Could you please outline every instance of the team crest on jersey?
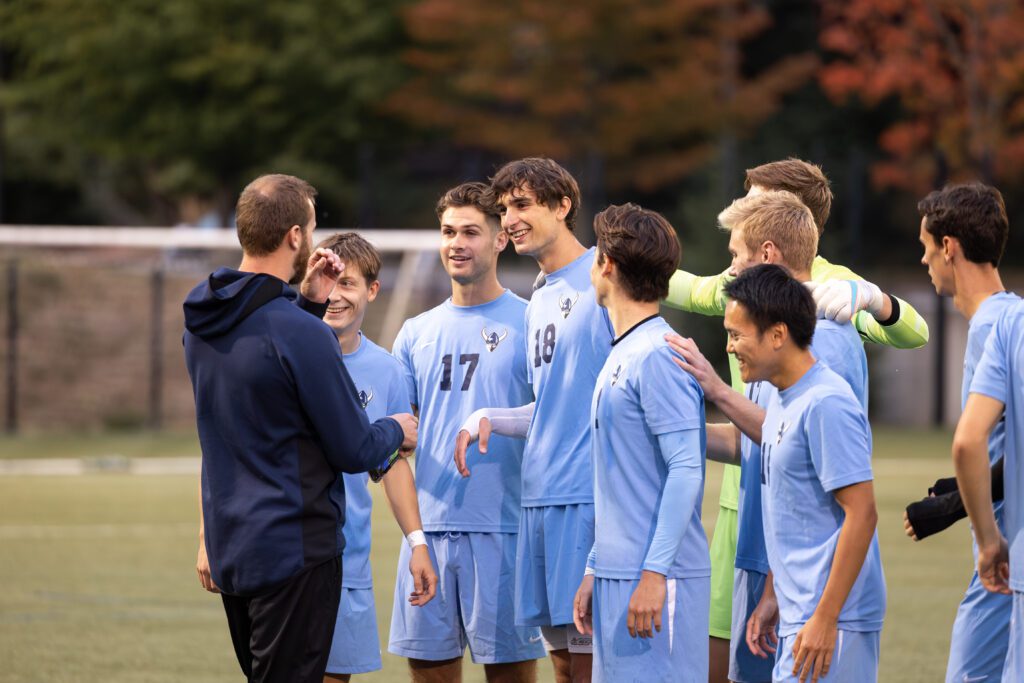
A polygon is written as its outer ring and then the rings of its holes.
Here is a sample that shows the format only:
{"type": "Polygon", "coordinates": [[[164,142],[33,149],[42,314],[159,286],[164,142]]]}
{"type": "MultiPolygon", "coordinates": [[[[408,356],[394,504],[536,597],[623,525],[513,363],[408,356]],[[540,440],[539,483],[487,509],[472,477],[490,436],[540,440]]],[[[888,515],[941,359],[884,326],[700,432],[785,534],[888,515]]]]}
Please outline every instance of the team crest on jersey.
{"type": "Polygon", "coordinates": [[[611,376],[610,383],[611,386],[615,386],[620,378],[622,368],[620,363],[613,372],[611,376]]]}
{"type": "Polygon", "coordinates": [[[503,330],[500,335],[496,332],[490,332],[484,327],[481,332],[483,340],[489,352],[493,352],[498,346],[508,335],[507,329],[503,330]]]}
{"type": "Polygon", "coordinates": [[[559,307],[564,319],[567,318],[571,312],[572,309],[578,301],[580,295],[577,291],[575,297],[571,298],[568,296],[559,299],[559,307]]]}
{"type": "Polygon", "coordinates": [[[359,401],[364,411],[373,399],[374,395],[372,387],[368,391],[359,391],[358,396],[359,401]]]}
{"type": "Polygon", "coordinates": [[[786,425],[785,422],[781,422],[779,428],[777,435],[777,445],[780,444],[785,432],[789,425],[786,425]]]}

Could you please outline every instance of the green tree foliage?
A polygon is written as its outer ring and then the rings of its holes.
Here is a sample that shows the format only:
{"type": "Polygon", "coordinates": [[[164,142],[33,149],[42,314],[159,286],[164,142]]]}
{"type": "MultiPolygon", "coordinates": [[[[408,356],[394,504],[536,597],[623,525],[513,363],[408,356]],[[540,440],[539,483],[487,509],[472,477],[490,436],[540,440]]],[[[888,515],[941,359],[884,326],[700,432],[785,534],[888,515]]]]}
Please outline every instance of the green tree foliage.
{"type": "Polygon", "coordinates": [[[385,135],[373,107],[402,80],[402,67],[396,56],[402,33],[396,15],[400,0],[308,0],[292,3],[256,3],[240,0],[8,0],[0,5],[0,41],[13,59],[0,101],[7,114],[7,137],[13,159],[45,169],[53,177],[62,165],[68,178],[79,178],[109,220],[131,221],[144,214],[159,220],[175,220],[180,202],[205,197],[226,217],[238,189],[255,174],[273,169],[305,175],[338,203],[345,203],[355,164],[355,142],[385,135]]]}

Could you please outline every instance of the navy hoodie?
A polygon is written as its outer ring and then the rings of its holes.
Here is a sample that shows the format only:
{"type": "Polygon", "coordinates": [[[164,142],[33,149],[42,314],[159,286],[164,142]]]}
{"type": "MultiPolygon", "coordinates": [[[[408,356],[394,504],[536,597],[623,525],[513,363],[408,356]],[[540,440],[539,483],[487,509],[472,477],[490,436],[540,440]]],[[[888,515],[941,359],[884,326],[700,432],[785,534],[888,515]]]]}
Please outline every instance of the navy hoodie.
{"type": "Polygon", "coordinates": [[[358,392],[344,366],[336,335],[321,319],[297,306],[295,291],[273,276],[221,268],[192,290],[185,301],[185,359],[194,389],[197,424],[202,450],[202,498],[206,546],[213,580],[226,594],[254,595],[271,590],[302,571],[339,556],[343,551],[344,491],[333,486],[339,472],[357,473],[380,466],[403,442],[401,426],[389,417],[370,424],[358,400],[358,392]]]}

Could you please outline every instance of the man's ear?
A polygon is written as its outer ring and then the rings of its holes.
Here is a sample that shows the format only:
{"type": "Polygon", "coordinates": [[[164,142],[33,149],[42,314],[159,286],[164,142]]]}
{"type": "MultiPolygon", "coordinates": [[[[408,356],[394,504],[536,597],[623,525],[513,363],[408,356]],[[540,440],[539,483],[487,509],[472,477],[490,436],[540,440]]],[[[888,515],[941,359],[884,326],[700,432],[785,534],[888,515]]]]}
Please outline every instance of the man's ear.
{"type": "Polygon", "coordinates": [[[373,302],[376,298],[380,289],[380,280],[374,280],[368,287],[368,293],[367,302],[373,302]]]}
{"type": "Polygon", "coordinates": [[[783,323],[779,322],[771,326],[767,332],[770,336],[771,345],[774,350],[780,350],[789,337],[788,327],[783,323]]]}
{"type": "Polygon", "coordinates": [[[948,264],[961,252],[961,246],[959,242],[956,238],[947,235],[942,237],[942,249],[945,263],[948,264]]]}
{"type": "Polygon", "coordinates": [[[781,257],[781,253],[777,246],[771,241],[765,241],[760,246],[757,253],[757,257],[761,263],[773,263],[778,262],[778,258],[781,257]]]}
{"type": "Polygon", "coordinates": [[[496,230],[495,240],[494,245],[497,252],[503,252],[507,246],[509,239],[507,232],[499,226],[496,230]]]}
{"type": "Polygon", "coordinates": [[[297,251],[301,249],[304,236],[303,233],[303,227],[297,225],[293,225],[286,234],[286,239],[291,249],[297,251]]]}
{"type": "Polygon", "coordinates": [[[572,208],[572,202],[569,197],[563,196],[560,201],[558,208],[556,210],[556,217],[560,220],[564,220],[572,208]]]}

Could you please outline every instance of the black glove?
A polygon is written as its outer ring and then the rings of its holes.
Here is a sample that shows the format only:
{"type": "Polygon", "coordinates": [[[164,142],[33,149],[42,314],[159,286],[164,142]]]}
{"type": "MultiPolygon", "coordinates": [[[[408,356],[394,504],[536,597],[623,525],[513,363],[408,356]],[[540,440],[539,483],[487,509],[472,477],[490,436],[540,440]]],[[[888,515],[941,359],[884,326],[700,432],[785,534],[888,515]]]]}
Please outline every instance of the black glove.
{"type": "Polygon", "coordinates": [[[967,513],[962,501],[959,491],[954,488],[953,492],[930,496],[907,506],[906,510],[907,518],[913,528],[917,541],[944,530],[961,519],[967,517],[967,513]]]}
{"type": "Polygon", "coordinates": [[[954,491],[958,491],[957,481],[955,477],[936,479],[933,486],[928,489],[928,494],[936,496],[943,495],[954,491]]]}

